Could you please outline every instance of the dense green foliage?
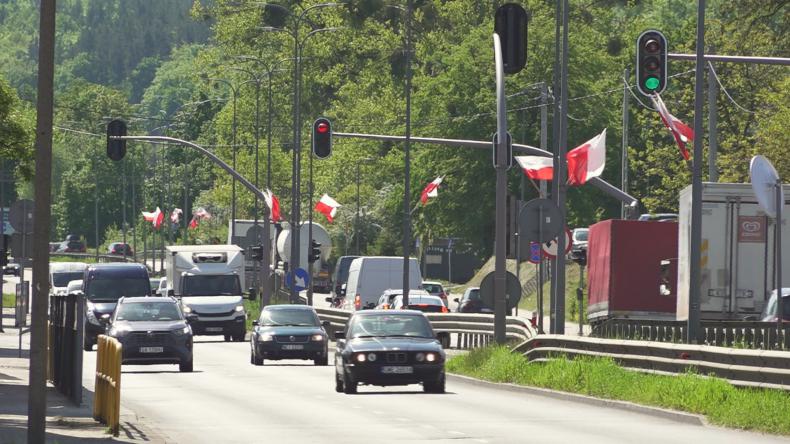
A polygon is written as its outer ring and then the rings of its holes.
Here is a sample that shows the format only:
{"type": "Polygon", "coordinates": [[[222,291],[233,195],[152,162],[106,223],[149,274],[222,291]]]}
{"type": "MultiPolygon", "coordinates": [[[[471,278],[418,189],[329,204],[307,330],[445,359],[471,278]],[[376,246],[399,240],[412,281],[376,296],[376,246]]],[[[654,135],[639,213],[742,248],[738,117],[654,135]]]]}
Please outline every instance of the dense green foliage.
{"type": "Polygon", "coordinates": [[[645,405],[667,408],[705,415],[710,422],[719,425],[782,434],[790,434],[790,415],[782,414],[790,409],[790,395],[784,391],[765,389],[743,389],[734,387],[726,381],[715,377],[705,377],[691,373],[675,376],[647,374],[626,370],[610,359],[596,358],[556,359],[546,363],[532,364],[519,354],[511,353],[507,347],[490,347],[473,350],[468,354],[453,357],[446,365],[447,371],[492,381],[534,386],[604,398],[628,401],[645,405]]]}
{"type": "MultiPolygon", "coordinates": [[[[185,207],[187,215],[198,204],[218,216],[213,227],[200,228],[197,237],[223,236],[231,203],[231,179],[191,151],[133,143],[123,165],[112,165],[101,156],[106,117],[126,118],[132,134],[164,134],[196,141],[231,162],[236,108],[237,169],[254,182],[267,186],[267,159],[271,140],[271,188],[280,199],[285,218],[290,212],[291,161],[293,150],[293,34],[295,18],[284,11],[303,11],[320,1],[279,0],[267,8],[261,2],[221,0],[151,2],[147,1],[63,0],[58,3],[58,52],[56,121],[59,128],[55,148],[55,237],[74,230],[94,242],[94,189],[98,200],[99,243],[109,227],[122,227],[124,200],[128,221],[140,223],[139,209],[185,207]],[[125,175],[126,193],[119,193],[125,175]]],[[[357,170],[359,165],[363,248],[370,253],[397,254],[401,247],[403,211],[404,144],[335,137],[333,157],[314,164],[315,194],[312,202],[307,194],[309,131],[311,121],[322,114],[333,120],[335,131],[402,135],[405,131],[405,1],[357,0],[335,7],[309,9],[298,28],[302,52],[301,126],[303,218],[320,195],[326,192],[343,205],[330,229],[336,253],[353,249],[357,170]],[[334,28],[329,32],[308,33],[320,28],[334,28]]],[[[495,128],[492,17],[499,2],[416,0],[413,19],[412,135],[488,141],[495,128]]],[[[664,29],[674,52],[694,52],[695,3],[682,0],[610,0],[570,3],[569,149],[608,128],[608,156],[604,179],[619,185],[623,70],[632,66],[634,38],[646,28],[664,29]]],[[[466,238],[481,256],[490,252],[493,243],[494,175],[489,151],[414,143],[411,153],[410,208],[418,204],[421,188],[438,175],[446,175],[439,197],[413,211],[413,231],[422,246],[436,238],[448,236],[466,238]]],[[[737,106],[722,93],[719,97],[719,169],[723,181],[747,180],[748,159],[759,151],[775,162],[781,174],[790,174],[790,163],[780,156],[787,144],[788,80],[786,67],[716,64],[716,72],[737,106]]],[[[689,183],[688,171],[656,113],[631,100],[629,192],[639,198],[645,211],[675,211],[678,192],[689,183]]],[[[706,47],[723,54],[788,56],[787,3],[780,0],[709,1],[706,47]]],[[[554,56],[554,1],[532,0],[522,2],[530,12],[529,59],[526,70],[508,78],[508,93],[523,93],[509,100],[509,125],[517,142],[539,145],[540,93],[535,82],[552,83],[554,56]]],[[[25,100],[33,100],[37,15],[35,1],[0,3],[0,57],[3,74],[25,100]]],[[[569,189],[569,222],[576,226],[619,215],[619,203],[590,186],[569,189]]],[[[672,113],[689,124],[693,123],[693,63],[671,62],[673,77],[664,98],[672,113]]],[[[256,205],[250,193],[237,186],[240,217],[253,217],[256,205]]],[[[522,176],[515,167],[509,174],[509,191],[518,195],[522,176]]],[[[526,199],[537,194],[527,184],[526,199]]]]}

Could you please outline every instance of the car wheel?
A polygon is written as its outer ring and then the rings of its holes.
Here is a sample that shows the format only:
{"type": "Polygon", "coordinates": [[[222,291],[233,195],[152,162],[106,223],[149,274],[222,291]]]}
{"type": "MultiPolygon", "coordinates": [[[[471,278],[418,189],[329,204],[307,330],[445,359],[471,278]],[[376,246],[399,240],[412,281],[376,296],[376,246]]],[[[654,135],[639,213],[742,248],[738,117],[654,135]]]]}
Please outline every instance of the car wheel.
{"type": "Polygon", "coordinates": [[[424,392],[429,393],[445,393],[445,376],[443,372],[438,379],[434,381],[424,381],[423,386],[424,392]]]}
{"type": "Polygon", "coordinates": [[[224,335],[224,341],[226,342],[230,342],[231,338],[231,335],[224,335]]]}
{"type": "Polygon", "coordinates": [[[314,365],[319,366],[327,366],[328,364],[328,357],[325,355],[322,357],[314,359],[314,365]]]}
{"type": "Polygon", "coordinates": [[[238,342],[244,342],[245,340],[246,331],[242,331],[232,337],[233,341],[238,342]]]}
{"type": "Polygon", "coordinates": [[[343,392],[346,394],[356,394],[357,392],[357,385],[358,385],[356,381],[352,381],[345,373],[343,376],[343,392]]]}
{"type": "Polygon", "coordinates": [[[335,380],[336,384],[335,388],[336,392],[341,393],[345,392],[344,391],[344,386],[343,379],[336,371],[335,373],[335,380]]]}
{"type": "Polygon", "coordinates": [[[179,371],[182,372],[192,372],[193,370],[193,361],[191,358],[190,360],[183,362],[179,363],[179,371]]]}

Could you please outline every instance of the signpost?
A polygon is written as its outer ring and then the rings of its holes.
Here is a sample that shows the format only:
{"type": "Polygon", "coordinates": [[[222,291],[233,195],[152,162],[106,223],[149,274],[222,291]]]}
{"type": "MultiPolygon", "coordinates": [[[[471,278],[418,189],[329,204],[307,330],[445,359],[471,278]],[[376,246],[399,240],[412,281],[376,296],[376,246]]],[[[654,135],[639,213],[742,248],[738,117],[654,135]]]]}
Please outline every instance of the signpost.
{"type": "Polygon", "coordinates": [[[293,272],[289,271],[286,275],[286,280],[285,285],[288,289],[292,289],[296,293],[300,292],[308,288],[310,281],[310,277],[307,271],[301,268],[296,268],[293,272]],[[293,288],[291,288],[291,283],[293,283],[293,288]]]}
{"type": "MultiPolygon", "coordinates": [[[[518,279],[512,272],[506,272],[506,288],[505,303],[507,311],[512,311],[519,303],[521,296],[521,287],[518,279]]],[[[495,301],[494,299],[495,295],[494,287],[495,277],[495,272],[490,272],[485,276],[480,285],[480,296],[485,306],[490,308],[494,307],[495,301]]]]}

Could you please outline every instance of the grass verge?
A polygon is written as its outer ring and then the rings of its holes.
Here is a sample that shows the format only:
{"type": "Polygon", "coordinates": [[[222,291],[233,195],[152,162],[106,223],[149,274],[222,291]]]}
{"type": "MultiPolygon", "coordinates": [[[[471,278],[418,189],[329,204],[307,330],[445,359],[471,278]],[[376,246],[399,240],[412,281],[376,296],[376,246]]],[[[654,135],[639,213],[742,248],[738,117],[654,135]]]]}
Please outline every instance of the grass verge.
{"type": "Polygon", "coordinates": [[[2,296],[2,306],[5,308],[14,307],[16,295],[12,293],[4,293],[2,296]]]}
{"type": "Polygon", "coordinates": [[[613,360],[600,358],[557,359],[547,363],[529,363],[523,356],[511,353],[507,347],[490,347],[474,350],[467,354],[456,356],[449,360],[446,367],[449,372],[460,374],[494,382],[504,382],[545,388],[609,399],[628,401],[643,405],[659,407],[705,415],[710,422],[718,425],[778,434],[790,435],[790,394],[778,390],[737,388],[722,379],[689,373],[676,376],[653,375],[627,370],[617,365],[613,360]]]}

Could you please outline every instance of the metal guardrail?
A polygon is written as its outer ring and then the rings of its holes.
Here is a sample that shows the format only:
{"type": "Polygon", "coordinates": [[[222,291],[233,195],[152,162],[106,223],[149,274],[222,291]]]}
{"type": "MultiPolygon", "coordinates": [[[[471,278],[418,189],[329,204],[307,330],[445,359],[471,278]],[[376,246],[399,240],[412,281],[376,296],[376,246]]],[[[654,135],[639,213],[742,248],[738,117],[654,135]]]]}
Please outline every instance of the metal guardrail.
{"type": "Polygon", "coordinates": [[[790,352],[738,349],[701,345],[660,343],[647,341],[607,339],[558,335],[541,335],[526,340],[513,349],[515,353],[520,353],[530,361],[540,361],[555,358],[561,355],[571,356],[610,357],[623,367],[646,371],[673,373],[696,372],[702,375],[712,375],[729,380],[734,385],[782,389],[790,391],[790,352]]]}
{"type": "MultiPolygon", "coordinates": [[[[779,350],[790,350],[790,324],[785,324],[782,329],[778,329],[776,322],[744,321],[722,321],[702,320],[701,329],[704,339],[704,344],[713,346],[734,347],[750,349],[779,350]]],[[[604,338],[645,340],[660,342],[686,342],[686,333],[687,325],[686,321],[664,320],[645,320],[613,318],[593,326],[591,336],[604,338]]]]}
{"type": "Polygon", "coordinates": [[[115,437],[119,435],[120,398],[122,351],[122,345],[117,339],[104,335],[99,335],[97,350],[93,417],[102,424],[106,424],[115,437]]]}
{"type": "MultiPolygon", "coordinates": [[[[483,346],[493,342],[494,334],[494,316],[490,314],[443,313],[425,313],[433,328],[445,348],[450,348],[452,335],[456,335],[456,348],[465,349],[483,346]]],[[[534,331],[528,321],[515,317],[507,317],[506,336],[508,340],[522,342],[534,336],[534,331]]],[[[322,321],[329,321],[333,330],[330,333],[330,337],[334,338],[334,331],[344,329],[353,312],[343,310],[317,307],[315,309],[322,321]]]]}
{"type": "Polygon", "coordinates": [[[49,347],[48,351],[49,361],[48,375],[50,380],[59,392],[65,395],[79,406],[82,399],[82,367],[83,317],[81,299],[73,295],[50,296],[50,320],[48,326],[48,337],[49,347]]]}

